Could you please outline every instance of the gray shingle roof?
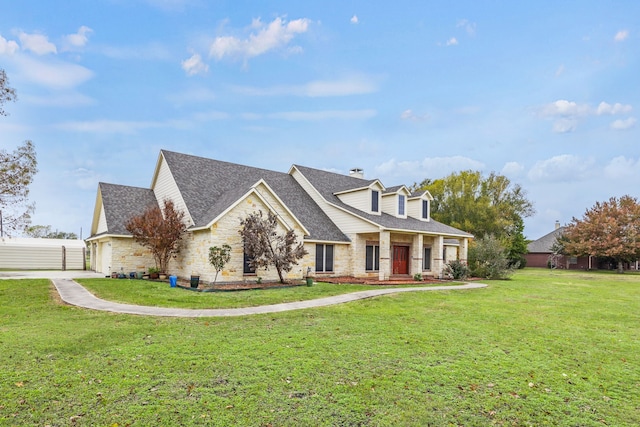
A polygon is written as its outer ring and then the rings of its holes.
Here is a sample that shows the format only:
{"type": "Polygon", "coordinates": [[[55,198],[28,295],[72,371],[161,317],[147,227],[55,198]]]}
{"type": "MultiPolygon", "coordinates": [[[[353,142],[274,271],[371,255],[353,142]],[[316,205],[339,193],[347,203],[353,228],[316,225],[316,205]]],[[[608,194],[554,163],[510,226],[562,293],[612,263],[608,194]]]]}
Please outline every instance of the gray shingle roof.
{"type": "Polygon", "coordinates": [[[292,176],[288,174],[200,157],[162,150],[163,155],[186,203],[196,227],[205,226],[250,190],[262,178],[310,233],[309,239],[327,241],[346,242],[350,241],[323,212],[292,176]]]}
{"type": "Polygon", "coordinates": [[[130,233],[125,229],[125,224],[131,217],[141,214],[148,206],[157,205],[156,198],[152,190],[143,188],[104,183],[99,184],[109,234],[129,235],[130,233]]]}
{"type": "Polygon", "coordinates": [[[552,253],[551,248],[558,237],[562,235],[566,227],[560,227],[532,242],[529,243],[527,247],[529,253],[552,253]]]}
{"type": "Polygon", "coordinates": [[[385,228],[390,229],[413,231],[458,236],[473,237],[471,234],[447,225],[441,223],[432,219],[429,222],[409,217],[405,219],[396,217],[388,214],[374,215],[365,212],[352,207],[342,202],[334,193],[351,189],[360,188],[364,187],[363,180],[345,175],[325,171],[297,165],[295,166],[305,177],[320,193],[328,202],[340,207],[385,228]]]}

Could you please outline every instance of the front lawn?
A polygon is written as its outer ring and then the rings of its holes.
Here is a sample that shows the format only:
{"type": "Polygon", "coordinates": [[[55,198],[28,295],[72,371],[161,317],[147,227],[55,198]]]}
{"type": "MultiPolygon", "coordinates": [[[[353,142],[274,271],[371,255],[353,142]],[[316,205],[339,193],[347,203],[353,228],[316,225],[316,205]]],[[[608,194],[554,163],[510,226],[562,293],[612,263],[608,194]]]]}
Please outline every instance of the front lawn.
{"type": "Polygon", "coordinates": [[[104,313],[59,304],[51,284],[45,280],[0,280],[0,425],[100,426],[192,425],[213,426],[448,426],[527,425],[572,426],[640,426],[640,275],[600,274],[530,269],[517,273],[512,280],[489,282],[488,289],[408,293],[379,297],[330,307],[237,318],[160,318],[104,313]]]}

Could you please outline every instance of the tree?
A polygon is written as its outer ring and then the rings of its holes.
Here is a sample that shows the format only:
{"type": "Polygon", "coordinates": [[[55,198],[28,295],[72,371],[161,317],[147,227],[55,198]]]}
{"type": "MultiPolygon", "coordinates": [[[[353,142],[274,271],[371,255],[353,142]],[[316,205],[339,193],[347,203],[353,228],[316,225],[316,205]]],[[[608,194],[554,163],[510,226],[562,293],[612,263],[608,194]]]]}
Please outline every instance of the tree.
{"type": "Polygon", "coordinates": [[[9,234],[15,231],[22,231],[30,222],[31,214],[35,208],[34,204],[28,204],[29,187],[37,170],[37,164],[35,148],[31,141],[27,141],[12,152],[8,152],[4,149],[0,150],[0,235],[9,234]]]}
{"type": "Polygon", "coordinates": [[[9,114],[4,111],[3,106],[6,102],[15,101],[17,98],[15,90],[9,86],[8,78],[5,73],[4,69],[0,69],[0,115],[5,116],[9,114]]]}
{"type": "Polygon", "coordinates": [[[273,265],[276,269],[281,283],[284,283],[283,271],[288,273],[307,252],[304,248],[302,243],[296,244],[297,239],[294,230],[289,230],[284,234],[280,234],[276,231],[278,223],[277,216],[270,211],[267,218],[263,218],[263,214],[260,210],[249,215],[240,221],[241,228],[239,232],[243,238],[245,252],[250,258],[249,265],[253,268],[267,268],[273,265]]]}
{"type": "Polygon", "coordinates": [[[504,279],[509,277],[517,267],[511,265],[507,256],[507,250],[495,236],[489,235],[476,240],[475,244],[469,249],[468,260],[469,267],[473,276],[488,279],[504,279]]]}
{"type": "Polygon", "coordinates": [[[70,232],[57,231],[52,231],[49,225],[45,226],[41,225],[26,226],[24,230],[24,234],[28,237],[39,238],[62,239],[78,239],[77,234],[70,232]]]}
{"type": "Polygon", "coordinates": [[[491,235],[500,240],[508,251],[509,260],[513,266],[522,261],[527,250],[524,234],[523,218],[533,215],[535,211],[525,192],[520,185],[511,183],[508,178],[493,172],[485,177],[478,171],[468,170],[451,174],[445,178],[434,180],[428,179],[414,186],[413,190],[428,190],[434,198],[431,204],[431,216],[436,220],[471,233],[477,238],[491,235]]]}
{"type": "Polygon", "coordinates": [[[157,267],[162,273],[166,273],[169,261],[171,257],[177,255],[180,251],[180,243],[186,231],[187,227],[184,221],[185,212],[176,210],[174,203],[170,200],[165,199],[163,205],[163,210],[157,205],[153,205],[147,208],[139,215],[134,216],[126,222],[125,227],[132,235],[135,241],[141,245],[149,248],[153,255],[157,267]]]}
{"type": "Polygon", "coordinates": [[[587,209],[582,219],[578,219],[574,217],[564,232],[564,251],[568,254],[579,256],[588,256],[611,257],[617,264],[619,273],[623,273],[623,263],[640,259],[640,205],[637,199],[626,195],[618,199],[614,197],[604,202],[597,202],[592,208],[587,209]]]}
{"type": "Polygon", "coordinates": [[[218,274],[224,267],[229,261],[231,257],[231,247],[224,243],[221,247],[214,246],[209,248],[209,261],[212,266],[216,269],[216,275],[214,279],[214,285],[217,280],[218,274]]]}

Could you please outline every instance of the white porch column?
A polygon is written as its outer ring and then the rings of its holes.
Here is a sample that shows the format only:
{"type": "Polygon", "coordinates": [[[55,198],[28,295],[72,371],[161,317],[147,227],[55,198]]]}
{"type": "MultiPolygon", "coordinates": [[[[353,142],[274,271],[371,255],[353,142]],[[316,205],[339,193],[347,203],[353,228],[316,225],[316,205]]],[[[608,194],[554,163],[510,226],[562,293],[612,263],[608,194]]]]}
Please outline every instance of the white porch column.
{"type": "Polygon", "coordinates": [[[391,273],[392,264],[391,256],[391,252],[390,231],[380,231],[379,236],[380,263],[379,274],[379,280],[389,280],[391,273]]]}
{"type": "Polygon", "coordinates": [[[444,240],[443,236],[435,236],[433,240],[432,254],[433,260],[432,270],[435,277],[441,278],[443,274],[444,263],[443,260],[444,240]]]}
{"type": "Polygon", "coordinates": [[[413,237],[412,248],[411,262],[410,269],[410,275],[414,276],[422,273],[423,263],[423,235],[419,234],[413,237]]]}
{"type": "Polygon", "coordinates": [[[462,263],[467,264],[468,256],[469,239],[464,237],[461,241],[460,248],[459,259],[462,263]]]}

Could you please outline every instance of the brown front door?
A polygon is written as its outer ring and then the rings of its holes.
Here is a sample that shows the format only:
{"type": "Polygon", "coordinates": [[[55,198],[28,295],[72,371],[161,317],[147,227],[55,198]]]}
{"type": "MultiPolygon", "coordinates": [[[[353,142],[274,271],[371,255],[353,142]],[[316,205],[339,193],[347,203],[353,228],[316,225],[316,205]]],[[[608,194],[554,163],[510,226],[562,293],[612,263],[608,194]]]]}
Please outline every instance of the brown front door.
{"type": "Polygon", "coordinates": [[[409,247],[405,246],[393,246],[393,270],[392,274],[409,274],[409,260],[408,262],[409,254],[409,247]]]}

